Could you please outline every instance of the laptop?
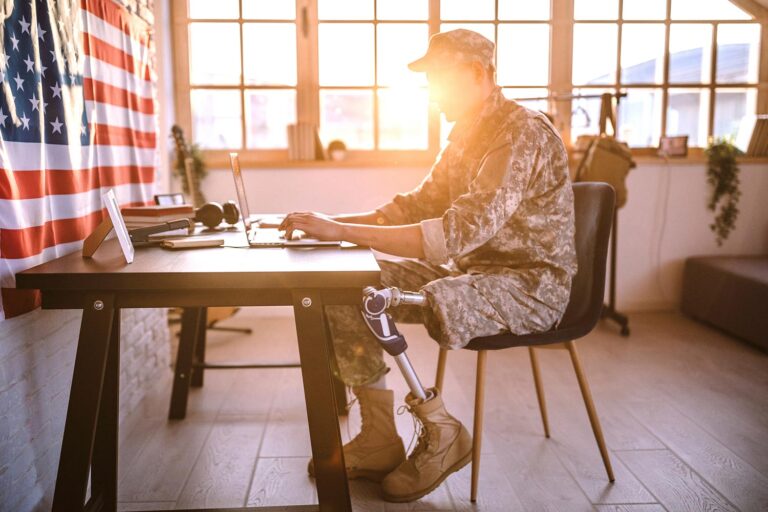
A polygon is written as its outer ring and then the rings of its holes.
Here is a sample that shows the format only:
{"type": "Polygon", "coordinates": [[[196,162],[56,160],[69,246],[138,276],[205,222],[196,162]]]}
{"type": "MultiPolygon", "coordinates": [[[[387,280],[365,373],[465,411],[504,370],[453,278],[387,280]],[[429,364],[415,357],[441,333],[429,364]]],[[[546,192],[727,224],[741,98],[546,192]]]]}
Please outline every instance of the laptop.
{"type": "Polygon", "coordinates": [[[235,186],[238,206],[244,226],[249,246],[258,248],[273,247],[302,247],[325,246],[341,246],[341,241],[323,241],[316,239],[304,237],[287,240],[279,230],[274,228],[260,228],[251,217],[239,160],[238,153],[230,153],[231,168],[235,186]]]}

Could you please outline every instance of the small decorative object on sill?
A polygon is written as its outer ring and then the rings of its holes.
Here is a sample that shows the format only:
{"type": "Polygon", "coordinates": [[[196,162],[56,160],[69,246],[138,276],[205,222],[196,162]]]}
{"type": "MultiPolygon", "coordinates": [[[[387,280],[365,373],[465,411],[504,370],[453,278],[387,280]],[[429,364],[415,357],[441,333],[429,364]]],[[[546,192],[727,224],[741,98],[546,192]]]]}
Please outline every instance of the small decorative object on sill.
{"type": "Polygon", "coordinates": [[[739,211],[738,204],[740,193],[739,169],[735,157],[743,153],[728,139],[714,139],[705,151],[708,158],[707,181],[712,188],[707,208],[716,213],[713,223],[709,227],[715,233],[718,246],[722,245],[734,228],[739,211]]]}
{"type": "Polygon", "coordinates": [[[180,179],[183,193],[192,201],[194,207],[198,208],[206,202],[203,194],[201,190],[201,182],[207,173],[200,149],[197,144],[187,145],[184,139],[183,131],[178,125],[174,125],[171,130],[176,146],[176,159],[173,168],[173,174],[180,179]]]}
{"type": "Polygon", "coordinates": [[[334,140],[329,143],[327,151],[329,156],[331,160],[338,161],[344,160],[346,156],[346,145],[340,140],[334,140]]]}
{"type": "Polygon", "coordinates": [[[688,153],[688,143],[689,135],[683,135],[681,136],[667,136],[661,137],[657,154],[662,157],[686,157],[688,153]]]}

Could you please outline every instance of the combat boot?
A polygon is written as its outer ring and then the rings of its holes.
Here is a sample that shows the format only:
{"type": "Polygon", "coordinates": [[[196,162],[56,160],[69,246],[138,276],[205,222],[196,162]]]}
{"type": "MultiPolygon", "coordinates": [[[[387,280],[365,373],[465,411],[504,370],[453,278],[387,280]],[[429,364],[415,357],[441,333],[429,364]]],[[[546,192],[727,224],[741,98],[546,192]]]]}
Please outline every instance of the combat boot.
{"type": "Polygon", "coordinates": [[[459,470],[471,461],[472,451],[472,440],[470,435],[461,423],[447,412],[437,389],[428,390],[433,396],[422,402],[411,394],[406,397],[406,403],[408,408],[422,426],[418,442],[408,459],[382,481],[383,496],[385,500],[395,502],[407,502],[416,500],[433,491],[452,473],[459,470]]]}
{"type": "MultiPolygon", "coordinates": [[[[343,447],[344,457],[348,478],[353,479],[361,478],[379,482],[405,460],[405,451],[403,443],[397,432],[393,414],[394,400],[394,394],[392,390],[384,390],[360,387],[353,389],[360,405],[362,423],[360,433],[343,447]]],[[[314,477],[314,466],[311,459],[308,466],[309,475],[314,477]]]]}

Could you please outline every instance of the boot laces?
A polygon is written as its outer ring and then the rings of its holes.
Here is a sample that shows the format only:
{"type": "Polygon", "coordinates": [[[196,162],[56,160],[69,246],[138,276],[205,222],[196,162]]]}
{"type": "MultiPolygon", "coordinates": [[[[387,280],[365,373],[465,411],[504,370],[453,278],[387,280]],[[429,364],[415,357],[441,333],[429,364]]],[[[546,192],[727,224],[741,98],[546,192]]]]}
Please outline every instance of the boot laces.
{"type": "Polygon", "coordinates": [[[413,424],[413,434],[408,447],[408,452],[410,452],[408,459],[416,461],[422,453],[426,451],[429,445],[429,430],[418,416],[414,413],[413,409],[406,405],[401,405],[397,410],[397,414],[401,415],[406,412],[410,413],[413,424]],[[416,445],[412,451],[410,450],[416,440],[416,445]]]}

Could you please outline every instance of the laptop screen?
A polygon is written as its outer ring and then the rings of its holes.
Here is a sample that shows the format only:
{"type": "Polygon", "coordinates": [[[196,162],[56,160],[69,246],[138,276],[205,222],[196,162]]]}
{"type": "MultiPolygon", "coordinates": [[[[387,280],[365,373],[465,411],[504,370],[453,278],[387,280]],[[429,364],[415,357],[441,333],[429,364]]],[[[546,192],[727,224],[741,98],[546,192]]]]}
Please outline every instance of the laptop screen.
{"type": "Polygon", "coordinates": [[[251,231],[251,225],[250,212],[247,201],[244,183],[239,163],[239,157],[237,152],[230,153],[231,168],[234,180],[236,191],[238,204],[247,235],[251,231]]]}

